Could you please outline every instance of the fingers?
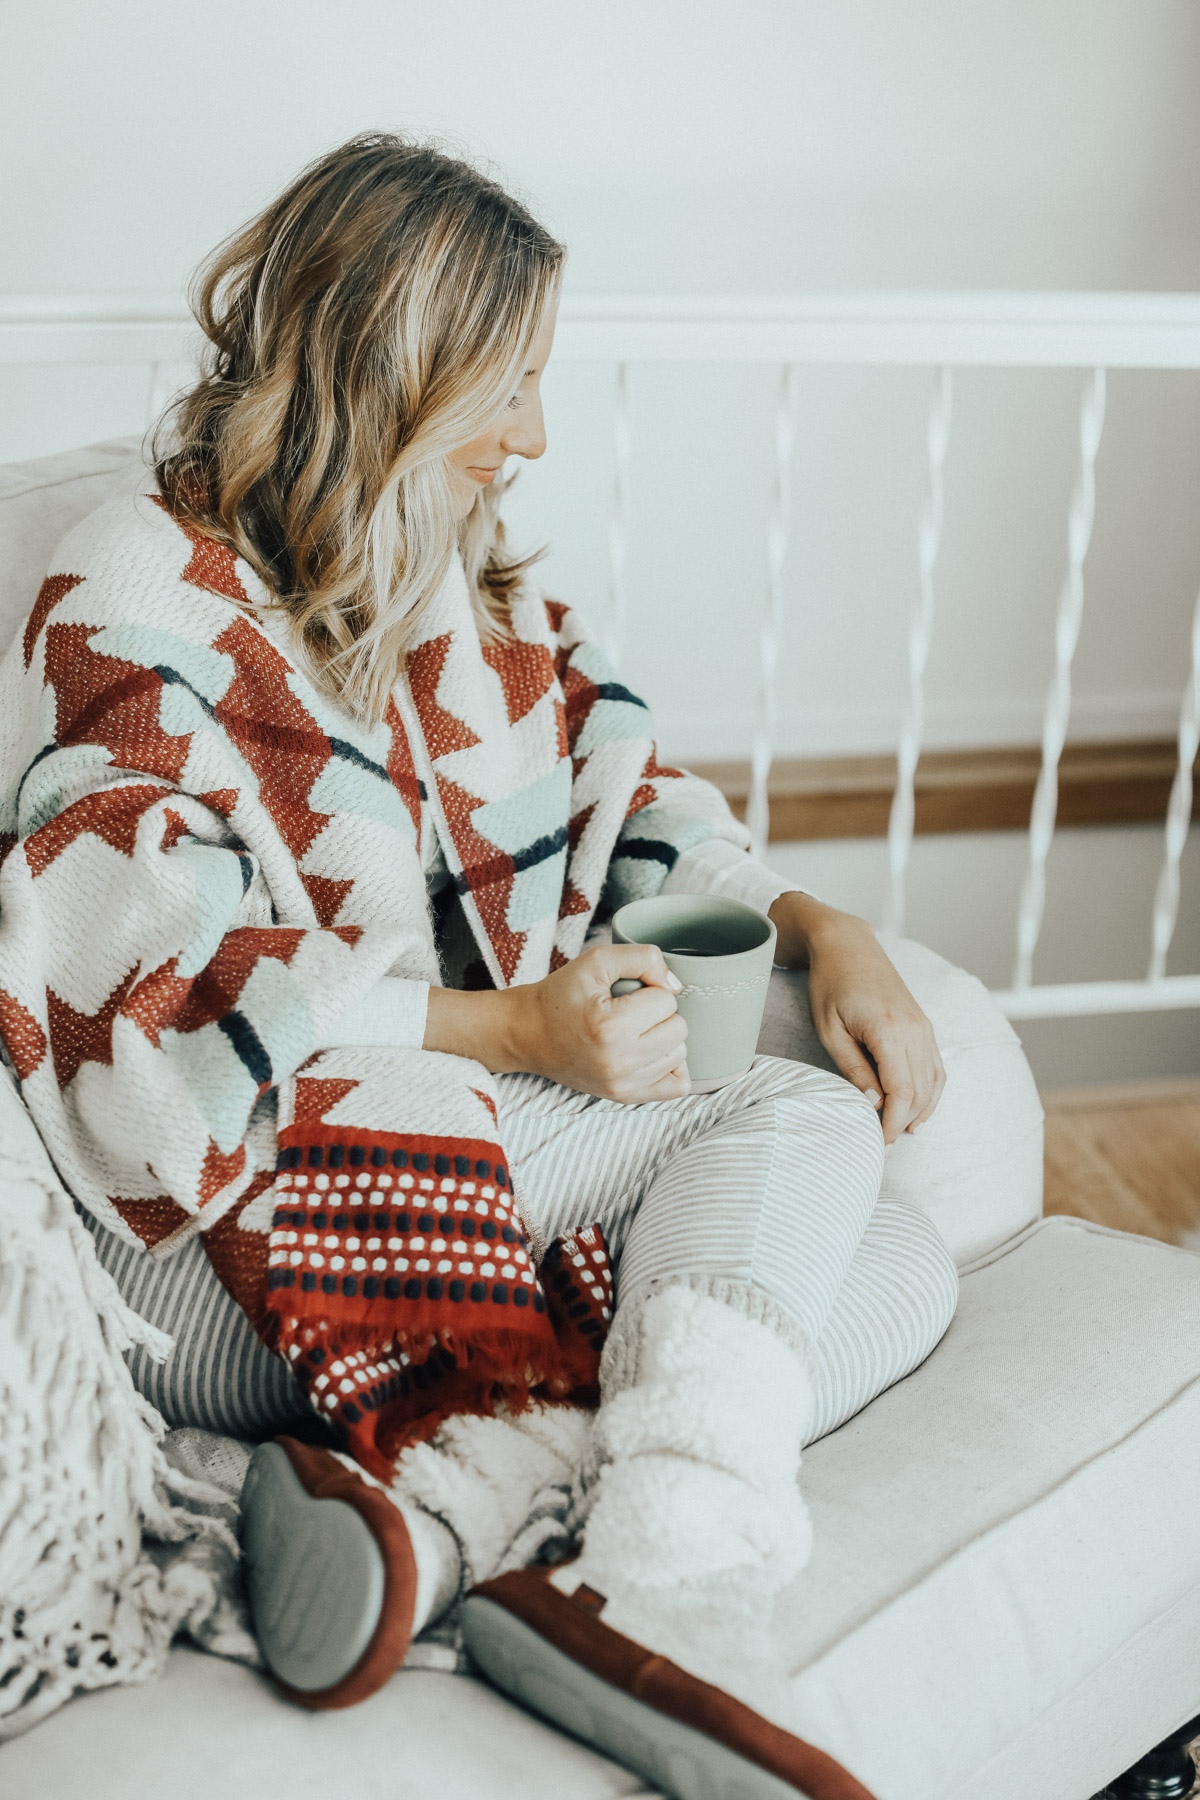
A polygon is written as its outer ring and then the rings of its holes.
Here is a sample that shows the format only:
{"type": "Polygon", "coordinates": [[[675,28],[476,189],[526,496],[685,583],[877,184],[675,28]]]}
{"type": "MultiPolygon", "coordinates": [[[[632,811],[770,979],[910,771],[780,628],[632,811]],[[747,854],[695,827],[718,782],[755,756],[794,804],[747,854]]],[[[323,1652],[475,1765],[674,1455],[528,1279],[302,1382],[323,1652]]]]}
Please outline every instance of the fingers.
{"type": "Polygon", "coordinates": [[[659,987],[643,986],[612,1001],[613,1016],[634,1036],[651,1032],[665,1021],[678,1017],[675,997],[669,990],[659,987]]]}
{"type": "MultiPolygon", "coordinates": [[[[592,1000],[581,1035],[587,1089],[626,1103],[642,1101],[686,1059],[687,1025],[679,1015],[673,995],[665,989],[646,986],[614,1000],[605,992],[592,1000]]],[[[672,1094],[689,1091],[683,1078],[668,1089],[672,1094]]],[[[654,1097],[665,1097],[665,1089],[654,1097]]]]}
{"type": "Polygon", "coordinates": [[[676,1055],[675,1060],[661,1071],[646,1071],[646,1079],[635,1099],[635,1105],[653,1100],[678,1100],[691,1092],[691,1076],[687,1071],[687,1060],[676,1055]]]}
{"type": "Polygon", "coordinates": [[[909,1132],[914,1132],[932,1115],[940,1101],[946,1082],[946,1074],[942,1060],[934,1044],[930,1072],[927,1082],[928,1098],[920,1111],[907,1128],[909,1132]]]}
{"type": "Polygon", "coordinates": [[[890,1048],[879,1061],[880,1078],[884,1089],[884,1101],[881,1117],[881,1122],[885,1144],[891,1144],[914,1121],[917,1112],[916,1097],[916,1086],[907,1054],[896,1048],[890,1048]]]}
{"type": "Polygon", "coordinates": [[[824,1044],[844,1077],[867,1096],[878,1109],[883,1103],[880,1077],[856,1041],[838,1019],[832,1022],[823,1035],[824,1044]]]}
{"type": "Polygon", "coordinates": [[[676,1013],[642,1034],[639,1043],[639,1051],[647,1068],[661,1064],[666,1069],[686,1060],[687,1023],[676,1013]]]}
{"type": "Polygon", "coordinates": [[[626,1070],[596,1090],[604,1097],[625,1104],[639,1104],[681,1097],[691,1092],[691,1082],[685,1056],[677,1050],[640,1065],[634,1070],[626,1070]]]}
{"type": "Polygon", "coordinates": [[[682,985],[669,970],[661,949],[654,945],[622,944],[604,945],[584,954],[593,965],[594,978],[609,991],[617,979],[638,979],[651,987],[677,993],[682,985]]]}
{"type": "Polygon", "coordinates": [[[906,1032],[906,1055],[913,1082],[914,1095],[912,1115],[904,1129],[911,1133],[916,1131],[936,1109],[946,1082],[945,1071],[932,1028],[924,1014],[918,1013],[917,1018],[906,1032]]]}
{"type": "Polygon", "coordinates": [[[685,1067],[682,1071],[674,1072],[654,1086],[645,1098],[647,1102],[671,1100],[685,1097],[691,1093],[691,1081],[685,1067]]]}
{"type": "Polygon", "coordinates": [[[881,1119],[885,1142],[891,1144],[903,1131],[915,1131],[935,1109],[946,1079],[929,1023],[921,1014],[916,1020],[891,1023],[869,1047],[875,1057],[885,1097],[881,1119]]]}
{"type": "Polygon", "coordinates": [[[686,1062],[687,1027],[677,1014],[637,1038],[632,1053],[622,1058],[623,1066],[612,1078],[611,1097],[633,1103],[676,1096],[691,1091],[686,1062]]]}
{"type": "Polygon", "coordinates": [[[879,1111],[885,1143],[892,1144],[902,1132],[917,1128],[934,1111],[946,1078],[927,1020],[885,1020],[874,1035],[861,1042],[836,1015],[821,1032],[822,1040],[843,1075],[871,1100],[879,1111]]]}

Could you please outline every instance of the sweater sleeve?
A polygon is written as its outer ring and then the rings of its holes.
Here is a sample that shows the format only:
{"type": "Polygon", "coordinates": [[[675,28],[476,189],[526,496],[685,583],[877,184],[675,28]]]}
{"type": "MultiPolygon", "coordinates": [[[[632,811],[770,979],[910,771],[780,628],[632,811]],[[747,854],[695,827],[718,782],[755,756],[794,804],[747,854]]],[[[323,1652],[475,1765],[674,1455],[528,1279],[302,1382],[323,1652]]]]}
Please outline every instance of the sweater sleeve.
{"type": "Polygon", "coordinates": [[[797,889],[796,881],[781,876],[756,861],[728,840],[713,837],[680,854],[663,883],[662,893],[700,893],[716,895],[740,901],[765,915],[779,895],[797,889]]]}
{"type": "Polygon", "coordinates": [[[422,1048],[425,1032],[430,984],[424,981],[387,976],[380,979],[357,1004],[353,1005],[322,1034],[321,1050],[350,1047],[422,1048]]]}
{"type": "Polygon", "coordinates": [[[8,996],[0,1027],[31,1110],[65,1177],[83,1203],[165,1192],[190,1212],[243,1186],[254,1171],[249,1135],[261,1100],[323,1046],[348,1042],[347,1029],[362,1006],[411,1035],[424,983],[398,980],[383,988],[388,972],[417,960],[419,934],[390,923],[351,927],[284,924],[261,862],[204,800],[166,785],[57,750],[35,763],[24,782],[16,840],[0,870],[0,987],[8,996]],[[390,1003],[368,1000],[381,986],[390,1003]]]}

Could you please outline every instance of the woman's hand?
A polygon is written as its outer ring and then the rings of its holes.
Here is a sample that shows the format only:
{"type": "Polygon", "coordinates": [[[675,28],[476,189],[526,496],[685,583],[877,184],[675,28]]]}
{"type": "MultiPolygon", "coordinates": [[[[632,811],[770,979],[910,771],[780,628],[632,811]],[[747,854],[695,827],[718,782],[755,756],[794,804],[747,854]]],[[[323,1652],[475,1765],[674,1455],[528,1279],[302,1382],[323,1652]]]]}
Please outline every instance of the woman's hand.
{"type": "Polygon", "coordinates": [[[541,981],[494,992],[468,992],[431,987],[424,1047],[474,1057],[494,1072],[530,1071],[585,1093],[630,1103],[677,1098],[691,1091],[686,1059],[687,1027],[677,1011],[675,996],[678,986],[657,947],[615,944],[591,949],[541,981]],[[610,988],[620,979],[638,979],[646,985],[614,1000],[610,988]]]}
{"type": "Polygon", "coordinates": [[[881,1107],[884,1141],[891,1144],[903,1130],[914,1131],[935,1109],[945,1084],[945,1072],[930,1023],[911,996],[865,920],[834,910],[797,891],[783,894],[769,910],[779,936],[778,961],[786,965],[809,967],[810,1006],[819,1038],[844,1076],[881,1107]]]}

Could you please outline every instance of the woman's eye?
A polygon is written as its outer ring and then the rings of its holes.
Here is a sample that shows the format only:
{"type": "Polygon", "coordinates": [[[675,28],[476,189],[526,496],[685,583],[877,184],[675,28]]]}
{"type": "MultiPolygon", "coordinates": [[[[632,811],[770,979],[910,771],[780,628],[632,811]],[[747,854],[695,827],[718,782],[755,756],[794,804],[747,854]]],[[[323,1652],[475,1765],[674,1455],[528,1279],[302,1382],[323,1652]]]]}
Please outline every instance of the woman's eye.
{"type": "Polygon", "coordinates": [[[519,392],[514,394],[507,404],[507,410],[514,410],[523,404],[523,398],[519,392]]]}

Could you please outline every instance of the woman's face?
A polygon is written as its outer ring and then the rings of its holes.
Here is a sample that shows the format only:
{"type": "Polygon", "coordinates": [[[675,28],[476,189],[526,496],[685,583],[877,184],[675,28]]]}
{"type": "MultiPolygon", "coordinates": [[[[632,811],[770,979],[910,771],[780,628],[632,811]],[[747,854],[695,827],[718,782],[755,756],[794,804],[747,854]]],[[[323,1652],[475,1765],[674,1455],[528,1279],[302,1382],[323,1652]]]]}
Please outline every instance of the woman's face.
{"type": "Polygon", "coordinates": [[[511,399],[486,430],[447,458],[464,517],[469,513],[481,488],[491,483],[509,455],[515,455],[536,460],[545,452],[546,440],[539,382],[552,348],[557,308],[551,307],[531,347],[528,365],[511,399]]]}

